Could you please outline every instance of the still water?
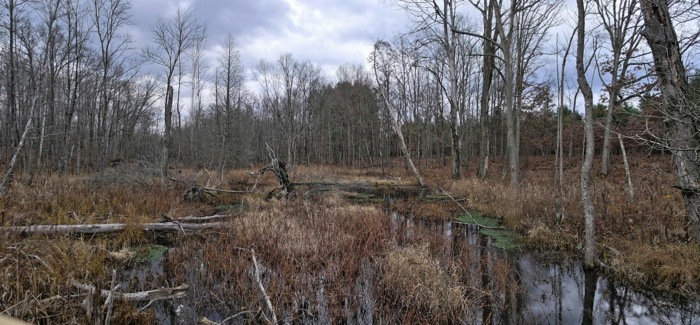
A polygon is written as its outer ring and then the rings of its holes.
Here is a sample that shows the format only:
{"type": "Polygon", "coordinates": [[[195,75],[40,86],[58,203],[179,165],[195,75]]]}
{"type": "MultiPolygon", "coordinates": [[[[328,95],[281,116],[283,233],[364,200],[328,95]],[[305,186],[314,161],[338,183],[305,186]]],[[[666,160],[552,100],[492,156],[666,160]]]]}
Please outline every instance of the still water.
{"type": "MultiPolygon", "coordinates": [[[[464,271],[464,285],[478,292],[489,292],[479,297],[479,302],[467,308],[460,320],[464,324],[700,324],[700,306],[697,302],[679,303],[665,301],[650,294],[636,291],[607,277],[584,271],[578,261],[554,262],[529,253],[508,253],[493,247],[492,238],[483,235],[474,226],[451,222],[434,222],[404,217],[394,213],[391,217],[391,240],[400,245],[426,233],[432,233],[439,240],[441,258],[472,261],[464,271]]],[[[315,297],[305,298],[315,311],[312,315],[300,315],[296,310],[279,310],[280,323],[323,324],[343,323],[352,324],[383,324],[392,322],[386,315],[378,316],[375,312],[377,304],[373,286],[376,280],[376,268],[366,265],[361,271],[355,284],[347,291],[352,293],[345,299],[343,313],[331,313],[326,288],[327,283],[322,279],[315,279],[315,297]]],[[[186,298],[175,301],[166,301],[155,303],[156,316],[160,324],[193,324],[202,316],[219,323],[237,310],[233,307],[221,310],[201,302],[216,294],[216,288],[206,287],[198,279],[198,269],[205,267],[204,261],[195,256],[190,259],[188,282],[190,289],[186,298]]],[[[124,274],[126,281],[137,281],[146,285],[151,279],[165,276],[162,259],[149,264],[139,266],[124,274]]],[[[244,316],[227,320],[226,324],[244,324],[244,316]]],[[[170,254],[178,254],[177,248],[172,248],[165,258],[170,254]]]]}

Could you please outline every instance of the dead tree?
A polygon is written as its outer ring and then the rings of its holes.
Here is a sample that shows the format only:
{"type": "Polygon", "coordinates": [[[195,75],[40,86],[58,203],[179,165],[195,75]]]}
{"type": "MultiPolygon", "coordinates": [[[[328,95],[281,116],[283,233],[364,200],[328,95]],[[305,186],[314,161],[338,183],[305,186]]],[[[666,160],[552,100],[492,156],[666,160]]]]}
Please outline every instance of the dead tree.
{"type": "Polygon", "coordinates": [[[688,82],[677,35],[673,25],[672,18],[669,13],[668,2],[664,0],[645,0],[640,2],[645,22],[642,34],[649,44],[652,53],[662,99],[661,112],[665,118],[668,134],[664,144],[673,154],[677,175],[680,183],[675,187],[681,190],[685,202],[689,220],[692,226],[695,239],[700,245],[700,157],[700,130],[698,126],[700,122],[700,111],[695,103],[691,103],[687,98],[688,82]]]}
{"type": "Polygon", "coordinates": [[[270,191],[266,197],[266,199],[270,199],[275,196],[278,197],[283,196],[287,198],[294,196],[296,193],[294,188],[294,184],[290,181],[287,169],[285,163],[278,160],[277,156],[267,143],[266,147],[271,163],[267,166],[255,173],[250,173],[253,175],[261,175],[271,170],[275,175],[278,181],[279,185],[278,187],[270,191]]]}

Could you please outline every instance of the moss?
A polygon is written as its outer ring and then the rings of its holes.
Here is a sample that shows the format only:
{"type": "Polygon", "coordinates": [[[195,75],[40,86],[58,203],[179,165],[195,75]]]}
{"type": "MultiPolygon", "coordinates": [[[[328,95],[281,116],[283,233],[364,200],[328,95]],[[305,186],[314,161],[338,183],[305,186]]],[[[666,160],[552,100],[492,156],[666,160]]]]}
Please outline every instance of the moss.
{"type": "MultiPolygon", "coordinates": [[[[519,248],[519,235],[514,231],[503,229],[498,229],[480,228],[480,234],[493,238],[493,246],[500,249],[507,250],[513,250],[519,248]]],[[[476,224],[487,227],[501,227],[501,224],[497,218],[489,217],[477,212],[470,212],[469,214],[465,214],[459,217],[459,221],[469,224],[476,224]]]]}
{"type": "Polygon", "coordinates": [[[519,248],[518,239],[518,235],[516,232],[508,230],[486,229],[480,229],[481,234],[491,237],[494,240],[493,245],[495,247],[504,250],[513,250],[519,248]]]}
{"type": "Polygon", "coordinates": [[[152,262],[162,257],[167,251],[168,247],[160,245],[154,244],[156,245],[150,245],[142,246],[136,249],[136,255],[133,260],[134,263],[145,263],[152,262]]]}

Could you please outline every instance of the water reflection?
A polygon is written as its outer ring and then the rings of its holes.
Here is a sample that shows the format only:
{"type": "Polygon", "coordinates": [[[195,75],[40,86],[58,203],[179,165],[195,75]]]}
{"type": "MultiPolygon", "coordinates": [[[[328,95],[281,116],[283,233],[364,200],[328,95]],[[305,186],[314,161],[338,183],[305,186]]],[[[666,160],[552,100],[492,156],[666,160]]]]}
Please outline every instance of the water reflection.
{"type": "MultiPolygon", "coordinates": [[[[412,244],[425,238],[432,240],[433,250],[440,253],[443,261],[461,265],[460,279],[465,287],[470,288],[478,302],[465,311],[461,322],[470,324],[700,324],[700,306],[696,303],[681,305],[665,302],[639,292],[596,273],[584,271],[580,263],[574,261],[554,263],[531,254],[510,254],[494,248],[490,237],[481,235],[477,227],[451,222],[435,222],[406,217],[393,213],[391,217],[391,229],[390,240],[399,246],[412,244]]],[[[377,280],[376,268],[368,261],[362,268],[356,280],[347,290],[348,296],[342,298],[342,313],[332,313],[326,287],[331,285],[325,278],[309,279],[309,285],[315,289],[315,297],[299,297],[299,303],[279,312],[286,319],[295,319],[304,323],[331,323],[370,324],[378,322],[376,294],[374,286],[377,280]],[[312,316],[299,312],[307,309],[317,310],[312,316]]],[[[226,315],[237,312],[232,302],[213,304],[209,298],[222,288],[205,287],[198,279],[207,267],[203,258],[195,256],[187,259],[185,263],[191,262],[187,278],[191,288],[187,298],[178,301],[158,303],[155,307],[158,321],[165,324],[185,324],[194,322],[200,315],[219,322],[226,315]]],[[[148,277],[141,271],[130,273],[141,283],[148,283],[147,278],[159,277],[172,278],[159,260],[150,266],[148,277]]]]}
{"type": "Polygon", "coordinates": [[[559,264],[543,262],[530,255],[524,255],[519,258],[518,269],[523,280],[522,292],[524,305],[521,316],[524,323],[552,324],[700,324],[700,307],[697,302],[683,305],[666,302],[644,294],[592,272],[583,270],[580,263],[559,264]]]}

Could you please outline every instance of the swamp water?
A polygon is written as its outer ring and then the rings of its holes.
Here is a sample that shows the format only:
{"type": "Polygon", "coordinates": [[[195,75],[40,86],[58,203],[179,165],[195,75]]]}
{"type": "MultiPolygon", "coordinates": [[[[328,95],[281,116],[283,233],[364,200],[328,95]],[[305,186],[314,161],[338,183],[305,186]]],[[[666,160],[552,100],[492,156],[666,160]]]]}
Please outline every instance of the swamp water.
{"type": "MultiPolygon", "coordinates": [[[[528,253],[511,253],[495,248],[493,239],[482,234],[476,226],[449,221],[437,222],[404,217],[392,212],[391,217],[391,240],[399,246],[412,242],[417,238],[430,233],[433,247],[437,247],[441,261],[466,261],[458,276],[462,285],[467,288],[466,307],[457,318],[465,324],[700,324],[700,304],[696,302],[682,304],[665,301],[632,289],[603,276],[584,271],[578,261],[552,263],[528,253]]],[[[396,323],[403,318],[379,313],[378,291],[375,287],[378,276],[377,267],[367,263],[362,266],[355,282],[346,289],[348,296],[332,297],[328,288],[334,284],[322,277],[307,280],[312,292],[291,298],[296,303],[285,307],[275,306],[280,323],[311,324],[347,323],[351,324],[396,323]],[[340,302],[342,311],[333,310],[331,301],[340,302]]],[[[159,302],[150,307],[155,309],[157,322],[164,324],[195,324],[202,316],[217,323],[227,319],[226,324],[243,324],[264,311],[243,312],[238,317],[228,318],[240,312],[239,305],[218,297],[219,287],[203,284],[198,274],[208,267],[200,256],[190,256],[188,260],[186,280],[190,288],[185,298],[159,302]]],[[[172,248],[163,258],[137,266],[122,275],[129,281],[136,282],[146,287],[154,278],[170,278],[164,259],[178,252],[178,248],[172,248]]],[[[242,278],[253,281],[253,267],[242,278]]],[[[265,261],[261,261],[262,274],[266,274],[265,261]]],[[[405,307],[395,309],[396,313],[407,312],[405,307]]],[[[241,299],[256,300],[261,297],[241,297],[241,299]]]]}

